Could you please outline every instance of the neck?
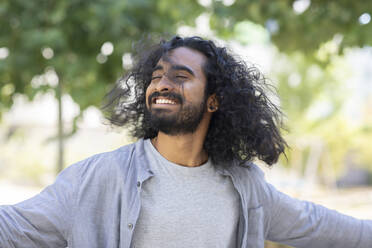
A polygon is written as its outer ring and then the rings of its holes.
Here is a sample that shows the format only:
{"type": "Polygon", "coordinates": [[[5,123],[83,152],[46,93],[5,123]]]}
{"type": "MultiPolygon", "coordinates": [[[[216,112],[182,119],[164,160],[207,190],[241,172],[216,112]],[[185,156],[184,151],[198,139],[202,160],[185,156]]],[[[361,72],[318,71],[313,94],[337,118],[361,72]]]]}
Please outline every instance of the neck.
{"type": "MultiPolygon", "coordinates": [[[[184,166],[192,167],[199,166],[206,162],[208,158],[207,152],[203,148],[203,146],[206,134],[207,134],[208,126],[201,123],[200,127],[193,133],[172,136],[161,132],[158,133],[157,137],[152,139],[152,143],[159,153],[169,161],[184,166]]],[[[208,125],[210,120],[206,120],[208,125]]]]}

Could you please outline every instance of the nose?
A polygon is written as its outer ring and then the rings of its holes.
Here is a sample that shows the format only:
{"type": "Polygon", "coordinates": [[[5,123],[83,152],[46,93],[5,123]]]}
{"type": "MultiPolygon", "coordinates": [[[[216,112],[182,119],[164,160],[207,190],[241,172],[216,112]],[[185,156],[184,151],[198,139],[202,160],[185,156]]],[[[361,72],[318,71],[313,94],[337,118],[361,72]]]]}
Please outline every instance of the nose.
{"type": "Polygon", "coordinates": [[[166,75],[164,75],[158,82],[155,86],[155,90],[161,92],[168,91],[172,91],[174,87],[173,83],[172,83],[166,75]]]}

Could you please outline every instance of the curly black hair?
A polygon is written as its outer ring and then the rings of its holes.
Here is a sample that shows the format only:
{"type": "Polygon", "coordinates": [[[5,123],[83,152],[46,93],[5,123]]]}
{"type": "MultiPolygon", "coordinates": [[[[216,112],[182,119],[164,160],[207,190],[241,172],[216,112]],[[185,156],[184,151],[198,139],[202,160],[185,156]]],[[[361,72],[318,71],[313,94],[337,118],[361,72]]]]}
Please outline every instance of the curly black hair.
{"type": "Polygon", "coordinates": [[[227,165],[233,161],[237,161],[243,164],[257,158],[271,165],[276,162],[287,146],[280,132],[282,126],[282,114],[279,108],[270,100],[265,92],[273,88],[260,71],[255,66],[249,66],[243,61],[237,59],[224,47],[217,47],[213,41],[203,39],[199,37],[189,37],[183,38],[176,36],[168,41],[163,40],[150,46],[141,45],[138,53],[134,58],[134,66],[125,76],[119,79],[115,87],[106,97],[106,103],[103,108],[110,123],[116,126],[124,126],[129,128],[133,137],[146,139],[156,137],[158,132],[145,118],[146,101],[145,94],[147,88],[151,81],[153,69],[161,58],[170,50],[180,47],[187,47],[199,51],[207,57],[207,61],[203,69],[207,79],[206,93],[210,95],[215,93],[219,104],[218,110],[213,114],[204,144],[205,149],[214,164],[227,165]]]}

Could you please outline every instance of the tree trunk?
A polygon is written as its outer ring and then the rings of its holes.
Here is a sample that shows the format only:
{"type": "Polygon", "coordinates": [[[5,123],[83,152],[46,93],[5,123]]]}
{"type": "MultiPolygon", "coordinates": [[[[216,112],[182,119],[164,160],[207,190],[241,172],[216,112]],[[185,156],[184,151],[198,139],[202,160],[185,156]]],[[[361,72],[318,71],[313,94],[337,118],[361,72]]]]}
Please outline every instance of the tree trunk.
{"type": "Polygon", "coordinates": [[[58,174],[63,169],[64,165],[64,144],[63,125],[63,117],[62,98],[62,89],[61,80],[59,80],[57,86],[56,92],[56,96],[58,103],[58,143],[57,164],[56,173],[58,174]]]}

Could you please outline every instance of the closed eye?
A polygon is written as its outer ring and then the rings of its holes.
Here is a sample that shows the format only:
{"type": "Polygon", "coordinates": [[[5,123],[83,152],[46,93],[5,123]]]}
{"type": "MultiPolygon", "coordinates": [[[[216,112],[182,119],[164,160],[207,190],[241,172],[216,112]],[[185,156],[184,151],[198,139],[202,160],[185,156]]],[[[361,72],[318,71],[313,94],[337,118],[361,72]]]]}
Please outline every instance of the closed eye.
{"type": "Polygon", "coordinates": [[[187,79],[189,77],[181,75],[177,75],[176,78],[187,79]]]}

